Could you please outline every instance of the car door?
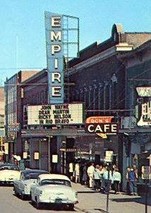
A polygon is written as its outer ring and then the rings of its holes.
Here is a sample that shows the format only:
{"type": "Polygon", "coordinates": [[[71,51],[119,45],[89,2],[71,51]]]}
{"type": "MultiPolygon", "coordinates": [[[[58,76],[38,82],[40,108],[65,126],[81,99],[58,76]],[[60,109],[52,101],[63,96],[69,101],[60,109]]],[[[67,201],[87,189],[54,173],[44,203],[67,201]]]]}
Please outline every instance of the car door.
{"type": "Polygon", "coordinates": [[[20,183],[22,176],[22,171],[20,174],[20,179],[19,180],[15,180],[14,183],[14,189],[17,194],[20,194],[20,183]]]}
{"type": "Polygon", "coordinates": [[[36,190],[39,185],[39,180],[38,179],[40,178],[37,178],[37,182],[36,180],[34,184],[32,184],[30,191],[31,189],[31,195],[33,199],[34,199],[36,195],[36,191],[38,190],[36,190]]]}
{"type": "Polygon", "coordinates": [[[23,172],[20,177],[20,180],[18,182],[18,189],[20,194],[21,194],[24,188],[24,184],[25,176],[23,172]]]}

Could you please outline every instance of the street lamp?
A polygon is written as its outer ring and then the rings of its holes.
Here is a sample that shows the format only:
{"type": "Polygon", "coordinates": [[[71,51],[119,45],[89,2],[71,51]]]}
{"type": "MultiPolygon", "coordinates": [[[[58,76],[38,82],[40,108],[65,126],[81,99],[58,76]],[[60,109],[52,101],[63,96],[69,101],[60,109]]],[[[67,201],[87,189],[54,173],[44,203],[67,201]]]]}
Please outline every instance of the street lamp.
{"type": "Polygon", "coordinates": [[[66,141],[62,141],[62,145],[60,151],[61,149],[61,173],[66,174],[66,141]]]}
{"type": "Polygon", "coordinates": [[[106,212],[108,213],[109,207],[109,194],[111,182],[111,176],[110,178],[111,174],[111,169],[110,168],[112,164],[113,158],[113,151],[106,151],[105,157],[105,161],[107,166],[108,176],[108,181],[107,185],[108,183],[107,190],[106,205],[106,212]]]}
{"type": "Polygon", "coordinates": [[[54,136],[48,136],[48,171],[51,172],[52,168],[51,162],[52,164],[51,159],[51,138],[54,136]]]}

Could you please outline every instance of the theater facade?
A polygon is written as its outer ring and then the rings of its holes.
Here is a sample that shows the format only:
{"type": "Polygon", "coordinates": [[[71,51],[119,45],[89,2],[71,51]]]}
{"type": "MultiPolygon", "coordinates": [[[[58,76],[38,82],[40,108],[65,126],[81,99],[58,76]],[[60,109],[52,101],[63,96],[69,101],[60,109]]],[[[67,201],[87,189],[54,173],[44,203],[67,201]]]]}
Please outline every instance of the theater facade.
{"type": "MultiPolygon", "coordinates": [[[[150,129],[140,125],[138,114],[137,102],[141,97],[139,91],[143,92],[145,87],[150,88],[150,83],[146,80],[141,83],[145,76],[141,76],[144,71],[144,64],[148,64],[147,70],[151,69],[148,62],[150,53],[149,44],[151,37],[151,33],[124,32],[122,25],[118,24],[112,25],[110,38],[99,44],[95,42],[79,52],[76,56],[71,59],[66,50],[65,46],[70,43],[66,38],[65,33],[70,33],[71,28],[64,28],[65,32],[62,35],[62,28],[69,17],[77,20],[75,29],[77,33],[79,31],[79,21],[76,17],[72,17],[46,12],[45,16],[46,32],[47,68],[37,72],[25,80],[16,83],[17,89],[11,89],[11,94],[8,86],[10,81],[6,81],[6,119],[9,126],[13,114],[9,107],[9,101],[8,96],[16,94],[16,100],[15,105],[19,110],[14,111],[14,119],[11,124],[16,124],[14,129],[6,127],[8,140],[12,130],[14,133],[14,137],[9,139],[10,147],[8,159],[13,154],[20,155],[27,165],[32,168],[36,168],[45,169],[54,172],[68,173],[68,167],[70,162],[94,161],[96,163],[103,163],[107,158],[106,153],[112,153],[112,164],[117,164],[124,177],[127,166],[134,164],[139,165],[139,156],[142,146],[146,147],[149,142],[150,129]],[[141,132],[146,132],[148,138],[147,143],[141,132]],[[139,137],[143,138],[143,142],[139,143],[139,137]],[[138,77],[136,76],[140,76],[138,85],[136,84],[138,77]],[[134,85],[130,79],[136,79],[134,85]]],[[[21,71],[14,76],[15,80],[23,72],[21,71]]],[[[77,34],[77,38],[75,42],[77,49],[79,39],[77,34]]]]}

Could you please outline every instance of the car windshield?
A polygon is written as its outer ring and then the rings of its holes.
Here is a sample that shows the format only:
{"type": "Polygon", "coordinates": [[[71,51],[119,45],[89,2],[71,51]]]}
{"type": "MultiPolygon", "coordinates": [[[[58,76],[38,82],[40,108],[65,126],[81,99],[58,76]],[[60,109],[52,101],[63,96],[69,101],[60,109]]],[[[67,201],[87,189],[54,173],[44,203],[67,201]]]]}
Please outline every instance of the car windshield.
{"type": "Polygon", "coordinates": [[[18,166],[16,165],[1,165],[0,168],[0,170],[19,170],[18,166]]]}
{"type": "Polygon", "coordinates": [[[25,175],[24,179],[27,179],[25,180],[30,179],[37,179],[39,175],[39,173],[29,173],[25,175]]]}
{"type": "Polygon", "coordinates": [[[71,186],[71,185],[70,181],[61,179],[45,179],[41,181],[40,185],[50,185],[48,184],[62,185],[71,186]]]}

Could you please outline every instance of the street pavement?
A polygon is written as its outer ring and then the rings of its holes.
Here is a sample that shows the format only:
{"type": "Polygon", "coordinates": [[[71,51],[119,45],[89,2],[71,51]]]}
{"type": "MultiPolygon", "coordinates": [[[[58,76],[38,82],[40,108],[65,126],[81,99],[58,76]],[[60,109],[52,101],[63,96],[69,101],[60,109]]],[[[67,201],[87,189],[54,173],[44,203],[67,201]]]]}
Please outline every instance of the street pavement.
{"type": "Polygon", "coordinates": [[[147,201],[147,205],[145,205],[145,197],[137,196],[133,196],[127,195],[124,193],[115,194],[111,191],[109,195],[109,199],[107,199],[107,195],[99,192],[94,191],[94,190],[87,187],[78,183],[72,183],[73,188],[78,192],[79,203],[75,205],[75,210],[80,211],[78,212],[93,213],[142,213],[151,213],[151,196],[148,196],[147,201]]]}

